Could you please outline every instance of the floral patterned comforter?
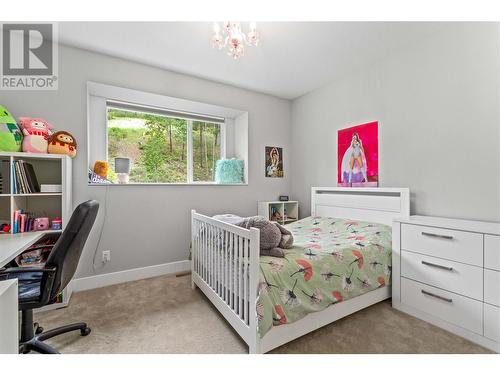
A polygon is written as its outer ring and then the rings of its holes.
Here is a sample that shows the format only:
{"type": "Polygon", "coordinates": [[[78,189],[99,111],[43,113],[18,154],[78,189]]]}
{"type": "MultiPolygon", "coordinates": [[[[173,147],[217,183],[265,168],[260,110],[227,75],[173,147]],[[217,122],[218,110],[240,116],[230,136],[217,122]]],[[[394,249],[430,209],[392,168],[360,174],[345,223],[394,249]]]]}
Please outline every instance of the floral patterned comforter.
{"type": "Polygon", "coordinates": [[[259,333],[262,338],[273,326],[295,322],[310,313],[320,311],[332,305],[390,284],[391,266],[391,227],[381,224],[324,217],[309,217],[286,226],[294,235],[294,248],[287,250],[285,258],[261,257],[260,262],[261,269],[257,310],[259,321],[259,333]]]}

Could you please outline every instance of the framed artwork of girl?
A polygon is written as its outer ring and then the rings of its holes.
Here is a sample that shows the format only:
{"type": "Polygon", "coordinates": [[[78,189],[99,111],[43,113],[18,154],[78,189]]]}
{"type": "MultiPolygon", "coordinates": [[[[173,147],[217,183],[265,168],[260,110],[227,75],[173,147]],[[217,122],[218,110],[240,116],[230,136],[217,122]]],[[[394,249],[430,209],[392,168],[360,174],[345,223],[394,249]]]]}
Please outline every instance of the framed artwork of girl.
{"type": "Polygon", "coordinates": [[[375,121],[338,131],[338,186],[374,187],[378,186],[378,122],[375,121]]]}
{"type": "Polygon", "coordinates": [[[265,146],[265,173],[266,177],[283,177],[283,149],[279,147],[275,147],[265,146]]]}

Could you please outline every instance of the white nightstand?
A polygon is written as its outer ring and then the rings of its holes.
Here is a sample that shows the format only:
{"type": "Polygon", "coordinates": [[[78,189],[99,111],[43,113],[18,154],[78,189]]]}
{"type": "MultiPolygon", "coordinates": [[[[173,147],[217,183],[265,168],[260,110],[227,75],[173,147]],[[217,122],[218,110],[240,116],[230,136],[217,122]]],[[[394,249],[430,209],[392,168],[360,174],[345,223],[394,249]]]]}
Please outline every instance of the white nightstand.
{"type": "Polygon", "coordinates": [[[258,204],[258,215],[266,218],[272,221],[276,221],[281,224],[287,224],[298,220],[299,209],[299,205],[298,201],[259,201],[258,204]]]}

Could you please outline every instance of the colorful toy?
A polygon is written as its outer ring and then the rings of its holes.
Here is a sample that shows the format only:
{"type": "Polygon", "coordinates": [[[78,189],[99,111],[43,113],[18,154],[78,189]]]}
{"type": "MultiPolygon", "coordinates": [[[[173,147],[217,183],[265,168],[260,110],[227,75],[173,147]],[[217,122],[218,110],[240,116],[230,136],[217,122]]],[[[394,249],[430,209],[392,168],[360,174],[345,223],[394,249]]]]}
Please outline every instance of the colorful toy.
{"type": "Polygon", "coordinates": [[[0,105],[0,151],[13,152],[17,152],[21,151],[22,143],[22,134],[13,116],[9,112],[6,108],[0,105]]]}
{"type": "Polygon", "coordinates": [[[5,223],[0,225],[0,231],[6,233],[10,233],[11,226],[10,225],[10,224],[5,223]]]}
{"type": "Polygon", "coordinates": [[[106,179],[107,179],[109,168],[109,163],[105,161],[97,160],[94,165],[94,173],[106,179]]]}
{"type": "Polygon", "coordinates": [[[31,118],[21,117],[19,123],[21,127],[24,137],[22,144],[22,149],[24,152],[39,153],[47,153],[48,144],[48,140],[51,133],[50,130],[54,127],[45,120],[38,118],[31,118]]]}
{"type": "Polygon", "coordinates": [[[52,230],[61,230],[62,228],[62,222],[61,218],[57,217],[56,218],[52,220],[52,224],[51,226],[52,230]]]}
{"type": "Polygon", "coordinates": [[[48,230],[49,228],[49,218],[45,217],[41,217],[43,218],[35,218],[34,223],[34,229],[35,231],[39,231],[48,230]]]}
{"type": "Polygon", "coordinates": [[[65,131],[57,131],[50,136],[48,146],[48,154],[62,154],[67,155],[73,158],[76,156],[77,150],[77,144],[75,138],[69,133],[65,131]]]}

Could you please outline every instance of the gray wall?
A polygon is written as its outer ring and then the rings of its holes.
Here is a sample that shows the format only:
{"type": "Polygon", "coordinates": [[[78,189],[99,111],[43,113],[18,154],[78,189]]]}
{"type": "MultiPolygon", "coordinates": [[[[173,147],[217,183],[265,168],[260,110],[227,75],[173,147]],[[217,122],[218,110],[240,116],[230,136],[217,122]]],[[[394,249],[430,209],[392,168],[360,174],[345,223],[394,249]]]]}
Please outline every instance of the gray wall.
{"type": "Polygon", "coordinates": [[[450,26],[450,31],[401,50],[365,68],[295,100],[292,106],[292,160],[293,166],[292,195],[301,202],[301,216],[310,215],[310,186],[336,186],[337,166],[337,130],[372,120],[379,120],[379,166],[380,186],[409,187],[412,193],[412,214],[418,214],[500,221],[500,164],[499,27],[496,23],[484,24],[457,24],[450,26]]]}
{"type": "Polygon", "coordinates": [[[78,154],[73,163],[73,200],[75,205],[87,199],[98,199],[101,203],[100,213],[85,250],[76,277],[81,277],[188,259],[189,235],[189,215],[192,208],[208,214],[231,212],[243,215],[256,215],[258,200],[277,199],[279,194],[289,194],[291,171],[286,152],[284,161],[286,177],[282,179],[265,179],[264,174],[264,146],[269,145],[281,145],[289,150],[290,142],[291,102],[274,97],[187,76],[87,51],[61,46],[59,50],[59,90],[42,92],[24,91],[0,92],[0,102],[16,116],[39,116],[54,124],[57,129],[66,129],[75,136],[79,144],[78,154]],[[92,81],[249,111],[249,186],[114,186],[108,188],[107,200],[105,187],[87,186],[86,81],[92,81]],[[92,259],[100,230],[105,225],[95,263],[97,267],[94,273],[92,259]],[[111,250],[111,262],[101,267],[101,250],[111,250]],[[103,212],[107,218],[103,224],[103,212]]]}

